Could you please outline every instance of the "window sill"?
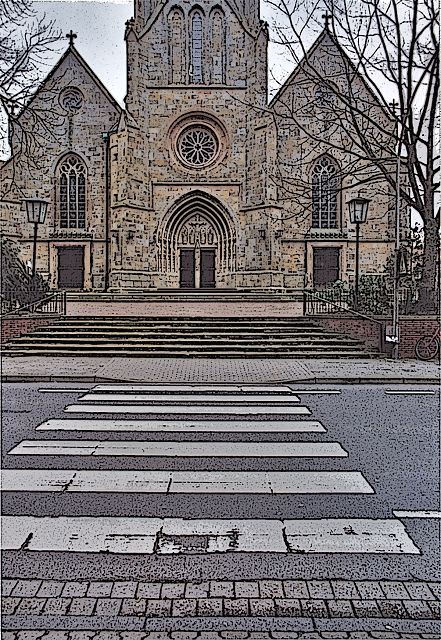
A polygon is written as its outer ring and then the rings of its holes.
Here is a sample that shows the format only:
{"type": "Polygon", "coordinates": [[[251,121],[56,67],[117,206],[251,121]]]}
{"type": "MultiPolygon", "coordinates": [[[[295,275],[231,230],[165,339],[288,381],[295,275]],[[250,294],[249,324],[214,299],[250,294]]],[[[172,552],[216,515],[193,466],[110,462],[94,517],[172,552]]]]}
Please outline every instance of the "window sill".
{"type": "Polygon", "coordinates": [[[327,229],[321,228],[314,228],[306,231],[305,237],[310,238],[335,238],[346,239],[348,236],[348,231],[336,228],[331,228],[327,229]]]}

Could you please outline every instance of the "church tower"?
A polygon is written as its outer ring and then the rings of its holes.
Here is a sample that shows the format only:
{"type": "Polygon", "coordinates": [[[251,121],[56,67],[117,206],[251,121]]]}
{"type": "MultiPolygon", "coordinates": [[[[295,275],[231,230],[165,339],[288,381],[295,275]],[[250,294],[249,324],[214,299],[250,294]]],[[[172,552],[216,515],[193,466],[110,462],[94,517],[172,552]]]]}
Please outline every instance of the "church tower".
{"type": "Polygon", "coordinates": [[[265,167],[266,142],[254,130],[268,127],[262,110],[267,104],[267,25],[260,21],[258,1],[254,0],[167,0],[136,0],[135,17],[126,24],[127,84],[126,111],[117,132],[111,139],[111,230],[112,247],[110,285],[115,288],[208,288],[247,285],[240,273],[270,270],[266,247],[254,246],[258,235],[255,213],[246,211],[247,207],[266,204],[267,196],[260,171],[253,170],[253,163],[265,167]]]}

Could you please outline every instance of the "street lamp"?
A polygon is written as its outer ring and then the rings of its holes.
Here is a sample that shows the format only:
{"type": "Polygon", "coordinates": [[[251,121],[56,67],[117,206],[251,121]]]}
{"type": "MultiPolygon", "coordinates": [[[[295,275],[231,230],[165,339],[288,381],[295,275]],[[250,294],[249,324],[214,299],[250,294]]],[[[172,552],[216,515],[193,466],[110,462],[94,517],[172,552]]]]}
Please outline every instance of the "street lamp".
{"type": "Polygon", "coordinates": [[[368,208],[370,200],[359,197],[350,200],[348,204],[349,206],[350,222],[356,225],[356,263],[355,286],[355,301],[358,302],[359,282],[359,238],[360,224],[365,223],[367,218],[368,208]]]}
{"type": "Polygon", "coordinates": [[[34,224],[33,251],[32,276],[35,276],[36,271],[37,241],[38,225],[44,223],[46,216],[48,204],[48,201],[36,197],[34,198],[29,198],[25,199],[26,210],[27,214],[28,222],[34,224]]]}

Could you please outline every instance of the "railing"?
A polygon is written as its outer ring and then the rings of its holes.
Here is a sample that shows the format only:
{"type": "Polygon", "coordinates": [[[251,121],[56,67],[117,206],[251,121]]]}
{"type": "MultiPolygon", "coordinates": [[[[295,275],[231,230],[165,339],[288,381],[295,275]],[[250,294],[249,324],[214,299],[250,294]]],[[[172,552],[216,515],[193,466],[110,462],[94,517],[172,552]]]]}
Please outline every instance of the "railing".
{"type": "Polygon", "coordinates": [[[318,292],[310,290],[304,290],[304,315],[317,315],[342,312],[350,310],[353,302],[351,292],[338,290],[329,290],[322,292],[318,292]]]}
{"type": "Polygon", "coordinates": [[[2,300],[1,305],[2,317],[13,315],[19,315],[25,312],[34,315],[64,315],[66,312],[66,291],[57,291],[42,299],[17,307],[17,302],[2,300]]]}
{"type": "MultiPolygon", "coordinates": [[[[392,296],[385,296],[383,292],[372,291],[368,292],[364,291],[360,293],[356,302],[354,290],[328,289],[322,291],[304,290],[304,315],[318,315],[349,312],[371,317],[373,315],[391,315],[393,304],[392,296]]],[[[400,313],[405,313],[409,307],[411,300],[411,290],[403,288],[399,292],[400,313]]]]}

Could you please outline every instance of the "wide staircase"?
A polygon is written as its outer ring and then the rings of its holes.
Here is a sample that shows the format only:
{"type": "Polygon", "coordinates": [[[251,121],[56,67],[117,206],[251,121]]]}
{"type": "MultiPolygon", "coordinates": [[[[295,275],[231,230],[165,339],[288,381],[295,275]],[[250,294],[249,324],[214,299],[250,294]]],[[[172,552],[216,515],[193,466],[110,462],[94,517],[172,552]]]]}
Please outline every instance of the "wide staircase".
{"type": "Polygon", "coordinates": [[[379,357],[379,353],[369,352],[361,341],[326,331],[306,317],[153,317],[65,316],[47,326],[41,327],[26,335],[16,338],[4,346],[3,354],[9,356],[149,357],[254,358],[354,358],[379,357]]]}

